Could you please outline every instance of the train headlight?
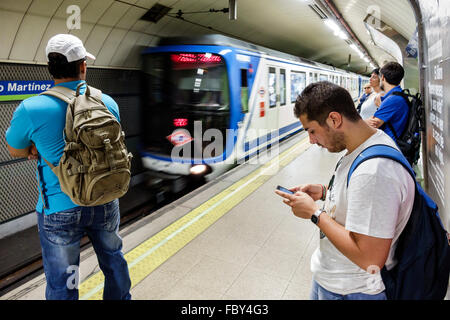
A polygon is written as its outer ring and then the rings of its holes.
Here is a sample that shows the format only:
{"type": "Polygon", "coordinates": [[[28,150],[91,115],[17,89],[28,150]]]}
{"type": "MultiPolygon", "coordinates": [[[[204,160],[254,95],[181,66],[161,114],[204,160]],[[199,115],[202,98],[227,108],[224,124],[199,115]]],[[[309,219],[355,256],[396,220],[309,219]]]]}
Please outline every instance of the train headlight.
{"type": "Polygon", "coordinates": [[[208,166],[203,164],[198,164],[200,165],[193,165],[190,169],[190,173],[194,175],[201,175],[207,173],[209,170],[208,166]]]}

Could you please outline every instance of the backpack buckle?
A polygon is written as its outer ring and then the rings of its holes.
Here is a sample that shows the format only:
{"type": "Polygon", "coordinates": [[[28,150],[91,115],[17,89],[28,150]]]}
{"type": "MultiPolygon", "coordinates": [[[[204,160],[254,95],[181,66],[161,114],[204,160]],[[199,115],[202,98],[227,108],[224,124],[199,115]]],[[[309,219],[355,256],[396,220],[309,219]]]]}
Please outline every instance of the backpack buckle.
{"type": "Polygon", "coordinates": [[[111,139],[107,138],[103,140],[103,142],[105,146],[106,150],[110,150],[113,149],[112,144],[111,146],[110,140],[111,139]]]}

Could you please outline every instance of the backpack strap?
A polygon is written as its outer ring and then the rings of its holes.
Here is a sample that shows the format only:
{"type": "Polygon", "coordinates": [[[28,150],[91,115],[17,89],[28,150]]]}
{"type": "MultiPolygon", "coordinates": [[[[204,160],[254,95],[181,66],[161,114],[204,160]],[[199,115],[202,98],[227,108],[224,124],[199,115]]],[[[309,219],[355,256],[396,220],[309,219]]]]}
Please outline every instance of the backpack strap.
{"type": "Polygon", "coordinates": [[[92,97],[100,102],[102,102],[102,91],[91,86],[87,86],[85,95],[86,94],[91,97],[92,97]]]}
{"type": "Polygon", "coordinates": [[[370,146],[362,151],[356,158],[353,162],[348,173],[347,180],[347,187],[348,187],[351,176],[357,167],[362,163],[367,160],[374,158],[387,158],[395,161],[401,164],[409,173],[415,182],[415,175],[414,171],[407,160],[400,151],[393,147],[386,145],[380,144],[370,146]]]}
{"type": "Polygon", "coordinates": [[[60,99],[69,104],[72,102],[75,96],[75,92],[72,90],[68,88],[61,86],[53,86],[53,87],[46,91],[39,94],[40,95],[46,95],[53,96],[60,99]]]}

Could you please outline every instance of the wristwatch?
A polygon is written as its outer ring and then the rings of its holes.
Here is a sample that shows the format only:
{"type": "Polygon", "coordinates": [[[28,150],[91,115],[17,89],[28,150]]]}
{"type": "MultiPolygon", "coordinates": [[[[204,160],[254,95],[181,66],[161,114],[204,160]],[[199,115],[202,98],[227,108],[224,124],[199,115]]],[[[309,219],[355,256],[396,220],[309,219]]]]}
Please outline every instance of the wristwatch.
{"type": "Polygon", "coordinates": [[[323,209],[318,209],[311,217],[311,221],[315,224],[317,225],[318,224],[320,219],[320,215],[324,212],[326,211],[323,209]]]}

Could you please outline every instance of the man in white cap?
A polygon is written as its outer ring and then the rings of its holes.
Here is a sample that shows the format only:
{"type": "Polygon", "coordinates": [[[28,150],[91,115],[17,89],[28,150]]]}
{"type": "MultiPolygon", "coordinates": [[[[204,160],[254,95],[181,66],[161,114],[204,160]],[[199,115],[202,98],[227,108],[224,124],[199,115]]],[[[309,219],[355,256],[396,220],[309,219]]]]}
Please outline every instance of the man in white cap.
{"type": "MultiPolygon", "coordinates": [[[[53,300],[78,299],[78,269],[80,257],[80,240],[86,233],[90,239],[98,258],[99,264],[105,276],[103,299],[132,299],[129,292],[131,285],[127,263],[122,254],[122,240],[118,234],[120,218],[118,199],[103,205],[92,207],[81,207],[73,203],[69,197],[61,191],[58,179],[44,160],[57,165],[62,155],[65,144],[63,137],[66,115],[67,103],[55,97],[46,95],[39,95],[24,100],[15,111],[6,135],[9,152],[14,157],[26,157],[30,159],[38,159],[38,185],[40,194],[36,209],[44,270],[47,282],[46,299],[53,300]]],[[[80,83],[85,82],[87,69],[86,58],[95,59],[93,55],[87,52],[80,39],[70,34],[58,34],[49,39],[46,50],[49,71],[54,79],[55,85],[75,90],[80,83]]],[[[116,118],[120,121],[118,105],[110,96],[102,93],[102,101],[116,118]]],[[[82,85],[80,93],[84,93],[87,85],[82,85]]]]}

